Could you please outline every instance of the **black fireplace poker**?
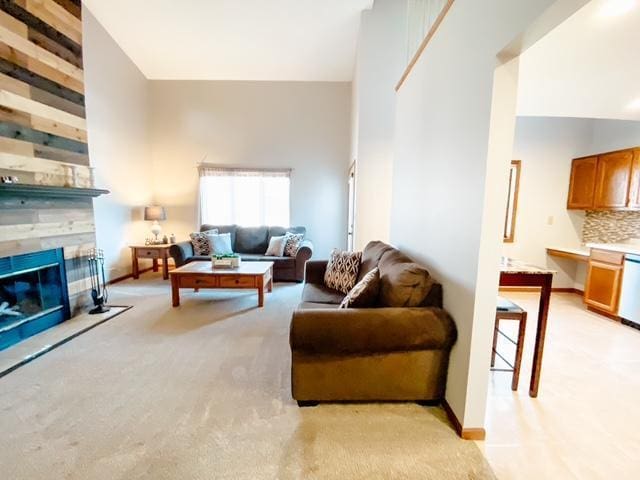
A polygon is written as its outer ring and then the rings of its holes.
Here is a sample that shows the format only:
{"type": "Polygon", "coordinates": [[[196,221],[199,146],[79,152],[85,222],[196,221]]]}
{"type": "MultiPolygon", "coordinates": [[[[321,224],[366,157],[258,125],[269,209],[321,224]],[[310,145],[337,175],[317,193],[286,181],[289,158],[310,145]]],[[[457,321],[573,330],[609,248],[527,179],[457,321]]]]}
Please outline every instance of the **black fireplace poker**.
{"type": "Polygon", "coordinates": [[[91,294],[95,307],[89,311],[89,314],[96,314],[109,312],[110,308],[107,304],[108,294],[104,266],[104,252],[100,249],[92,249],[89,253],[88,259],[92,289],[91,294]]]}

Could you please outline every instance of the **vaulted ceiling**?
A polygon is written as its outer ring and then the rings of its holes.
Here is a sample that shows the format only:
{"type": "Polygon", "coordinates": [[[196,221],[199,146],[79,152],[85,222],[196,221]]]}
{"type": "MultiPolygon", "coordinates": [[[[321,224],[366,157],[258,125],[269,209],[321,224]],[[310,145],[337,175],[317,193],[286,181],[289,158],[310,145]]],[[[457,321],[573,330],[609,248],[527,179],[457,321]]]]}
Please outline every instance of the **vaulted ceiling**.
{"type": "Polygon", "coordinates": [[[640,0],[593,0],[587,5],[525,52],[520,59],[520,76],[518,114],[523,115],[577,117],[631,120],[640,120],[640,0]]]}
{"type": "Polygon", "coordinates": [[[371,8],[373,0],[111,0],[83,0],[85,5],[144,74],[151,79],[246,80],[347,81],[352,79],[360,14],[365,9],[371,8]]]}

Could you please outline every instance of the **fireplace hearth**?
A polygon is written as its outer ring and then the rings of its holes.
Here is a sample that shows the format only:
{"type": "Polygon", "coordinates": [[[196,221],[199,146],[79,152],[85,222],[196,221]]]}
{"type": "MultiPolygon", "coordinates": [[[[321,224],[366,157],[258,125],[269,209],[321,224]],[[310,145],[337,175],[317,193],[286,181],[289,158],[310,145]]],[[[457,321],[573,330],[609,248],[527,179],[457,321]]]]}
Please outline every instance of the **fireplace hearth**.
{"type": "Polygon", "coordinates": [[[0,258],[0,351],[20,341],[66,320],[70,317],[69,301],[63,251],[61,248],[9,257],[0,258]]]}

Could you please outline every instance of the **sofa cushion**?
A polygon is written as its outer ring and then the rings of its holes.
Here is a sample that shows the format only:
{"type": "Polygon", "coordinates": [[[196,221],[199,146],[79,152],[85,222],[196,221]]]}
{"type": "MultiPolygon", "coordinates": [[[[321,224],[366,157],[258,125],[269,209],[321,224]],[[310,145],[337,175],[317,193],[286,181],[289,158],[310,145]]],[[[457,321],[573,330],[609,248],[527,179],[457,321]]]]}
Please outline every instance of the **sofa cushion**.
{"type": "Polygon", "coordinates": [[[268,235],[269,239],[274,236],[281,236],[287,233],[301,234],[306,237],[306,228],[302,226],[290,227],[270,226],[268,235]]]}
{"type": "Polygon", "coordinates": [[[337,311],[319,308],[299,309],[294,311],[290,329],[290,343],[292,350],[306,354],[327,355],[367,355],[391,352],[404,352],[422,350],[436,350],[450,348],[456,340],[456,330],[454,322],[446,312],[439,308],[411,308],[341,309],[337,311]]]}
{"type": "Polygon", "coordinates": [[[364,276],[347,294],[341,303],[339,308],[365,308],[372,307],[376,305],[380,287],[379,269],[376,267],[364,276]]]}
{"type": "Polygon", "coordinates": [[[356,283],[358,275],[362,252],[357,252],[341,251],[335,248],[331,253],[331,255],[325,271],[324,282],[327,287],[337,290],[346,294],[353,288],[356,283]]]}
{"type": "Polygon", "coordinates": [[[326,303],[303,302],[299,304],[297,308],[302,310],[307,309],[338,309],[338,304],[326,303]]]}
{"type": "Polygon", "coordinates": [[[268,227],[265,226],[261,227],[237,227],[236,234],[235,251],[238,253],[247,253],[264,254],[266,252],[268,245],[268,227]]]}
{"type": "Polygon", "coordinates": [[[380,260],[383,255],[390,250],[395,250],[392,246],[380,241],[370,241],[365,247],[362,253],[362,257],[358,279],[359,282],[368,272],[377,267],[380,260]]]}
{"type": "Polygon", "coordinates": [[[344,297],[342,293],[325,286],[326,285],[318,284],[306,283],[303,290],[302,297],[302,302],[317,303],[322,303],[339,305],[342,301],[344,297]]]}
{"type": "Polygon", "coordinates": [[[236,237],[236,231],[238,227],[235,225],[217,225],[203,224],[200,228],[201,233],[202,232],[213,229],[218,230],[219,234],[225,233],[229,233],[231,237],[231,245],[234,251],[236,251],[235,247],[236,237]]]}
{"type": "Polygon", "coordinates": [[[243,261],[270,261],[274,263],[274,267],[281,268],[288,268],[295,269],[295,258],[289,257],[275,257],[271,256],[267,257],[263,255],[259,254],[251,254],[241,253],[240,256],[243,261]]]}
{"type": "Polygon", "coordinates": [[[405,255],[395,249],[384,254],[379,263],[380,276],[381,282],[379,300],[381,307],[416,307],[422,304],[429,293],[434,282],[427,270],[412,261],[405,255]]]}

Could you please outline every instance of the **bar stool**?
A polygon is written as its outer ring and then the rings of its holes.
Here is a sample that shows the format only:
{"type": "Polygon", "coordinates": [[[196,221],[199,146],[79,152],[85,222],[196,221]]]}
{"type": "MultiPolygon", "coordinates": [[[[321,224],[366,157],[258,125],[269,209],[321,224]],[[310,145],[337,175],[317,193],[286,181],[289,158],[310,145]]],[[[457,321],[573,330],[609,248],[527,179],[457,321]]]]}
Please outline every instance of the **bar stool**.
{"type": "Polygon", "coordinates": [[[513,391],[517,391],[526,329],[527,312],[517,305],[509,300],[502,297],[498,297],[494,329],[492,354],[491,359],[491,371],[513,372],[512,383],[511,387],[513,391]],[[514,363],[512,364],[502,355],[497,350],[497,345],[498,335],[501,335],[516,346],[516,350],[514,363]],[[507,335],[499,329],[500,320],[514,320],[519,322],[518,336],[515,340],[507,335]],[[496,355],[502,359],[510,368],[495,368],[495,363],[496,355]]]}

